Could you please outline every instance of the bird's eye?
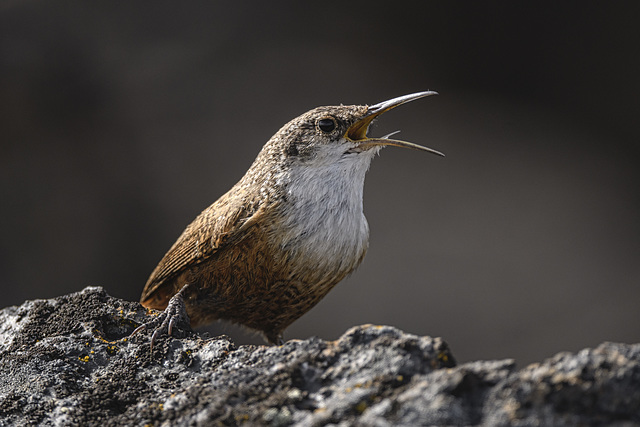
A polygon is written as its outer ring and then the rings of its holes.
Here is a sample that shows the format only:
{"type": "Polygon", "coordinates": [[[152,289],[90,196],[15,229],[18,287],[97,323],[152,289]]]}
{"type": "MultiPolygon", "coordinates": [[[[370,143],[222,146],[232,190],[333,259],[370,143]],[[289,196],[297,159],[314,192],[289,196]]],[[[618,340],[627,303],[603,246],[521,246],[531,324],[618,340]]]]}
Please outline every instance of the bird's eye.
{"type": "Polygon", "coordinates": [[[336,127],[336,124],[334,119],[330,118],[324,118],[317,121],[317,127],[322,131],[326,133],[332,132],[336,127]]]}

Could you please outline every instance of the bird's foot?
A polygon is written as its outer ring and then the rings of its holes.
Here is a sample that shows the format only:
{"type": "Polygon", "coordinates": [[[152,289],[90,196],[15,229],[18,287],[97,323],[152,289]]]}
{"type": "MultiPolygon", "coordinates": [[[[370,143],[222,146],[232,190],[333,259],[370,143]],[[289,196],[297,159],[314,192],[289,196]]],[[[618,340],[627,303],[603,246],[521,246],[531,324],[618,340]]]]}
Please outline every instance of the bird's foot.
{"type": "Polygon", "coordinates": [[[266,340],[269,344],[277,345],[279,346],[284,345],[284,342],[283,335],[282,331],[267,331],[269,332],[264,332],[263,335],[266,340]]]}
{"type": "Polygon", "coordinates": [[[172,335],[173,328],[178,325],[184,325],[189,328],[190,320],[186,310],[183,293],[185,286],[176,294],[170,299],[167,306],[161,314],[152,320],[139,326],[129,335],[132,336],[144,330],[154,330],[150,342],[150,348],[152,353],[154,344],[158,337],[162,334],[172,335]]]}

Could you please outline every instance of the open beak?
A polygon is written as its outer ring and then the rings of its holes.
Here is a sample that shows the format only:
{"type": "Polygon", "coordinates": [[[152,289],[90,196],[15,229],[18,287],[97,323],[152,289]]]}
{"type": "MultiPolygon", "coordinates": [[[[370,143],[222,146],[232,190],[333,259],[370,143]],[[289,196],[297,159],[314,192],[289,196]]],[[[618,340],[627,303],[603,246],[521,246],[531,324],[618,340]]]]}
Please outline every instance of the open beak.
{"type": "Polygon", "coordinates": [[[444,156],[444,154],[438,151],[417,144],[388,138],[397,132],[395,132],[384,137],[378,138],[368,138],[367,133],[369,126],[374,119],[383,113],[408,102],[424,97],[432,95],[437,95],[437,92],[431,91],[425,91],[398,97],[368,107],[367,114],[348,128],[345,137],[358,144],[358,148],[367,149],[376,146],[393,146],[409,148],[429,152],[437,155],[444,156]]]}

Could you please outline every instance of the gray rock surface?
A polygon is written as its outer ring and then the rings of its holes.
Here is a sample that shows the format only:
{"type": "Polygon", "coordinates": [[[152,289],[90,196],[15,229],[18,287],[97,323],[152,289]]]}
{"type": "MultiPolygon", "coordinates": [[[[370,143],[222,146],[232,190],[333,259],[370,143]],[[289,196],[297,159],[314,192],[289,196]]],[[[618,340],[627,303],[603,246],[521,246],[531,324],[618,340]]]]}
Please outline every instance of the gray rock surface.
{"type": "Polygon", "coordinates": [[[550,425],[640,425],[640,344],[631,345],[608,343],[575,354],[563,353],[545,361],[517,370],[512,360],[471,362],[457,366],[445,342],[438,338],[414,336],[388,326],[365,325],[352,328],[334,343],[316,338],[288,342],[281,347],[236,346],[226,337],[207,338],[190,331],[178,331],[178,337],[160,337],[151,355],[148,332],[127,339],[132,330],[150,314],[138,304],[110,297],[102,288],[91,287],[79,292],[49,300],[29,301],[20,306],[0,310],[0,425],[217,425],[363,425],[370,426],[413,425],[508,425],[527,426],[550,425]]]}

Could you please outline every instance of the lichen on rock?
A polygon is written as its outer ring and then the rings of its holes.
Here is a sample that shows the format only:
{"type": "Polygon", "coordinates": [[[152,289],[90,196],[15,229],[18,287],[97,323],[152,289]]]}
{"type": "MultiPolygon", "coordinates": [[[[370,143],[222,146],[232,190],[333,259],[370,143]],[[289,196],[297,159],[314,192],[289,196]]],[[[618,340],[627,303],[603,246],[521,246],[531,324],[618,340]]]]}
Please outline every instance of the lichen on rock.
{"type": "Polygon", "coordinates": [[[0,425],[89,425],[209,425],[217,423],[227,425],[415,425],[554,425],[599,424],[640,425],[640,346],[608,343],[573,354],[565,353],[518,371],[512,360],[470,362],[458,366],[443,339],[411,335],[389,326],[364,325],[352,328],[336,341],[318,339],[292,340],[281,346],[237,346],[226,336],[210,338],[182,330],[170,337],[161,337],[150,352],[149,334],[128,335],[152,313],[137,304],[110,297],[102,288],[88,287],[82,291],[48,300],[30,301],[0,310],[0,425]]]}

